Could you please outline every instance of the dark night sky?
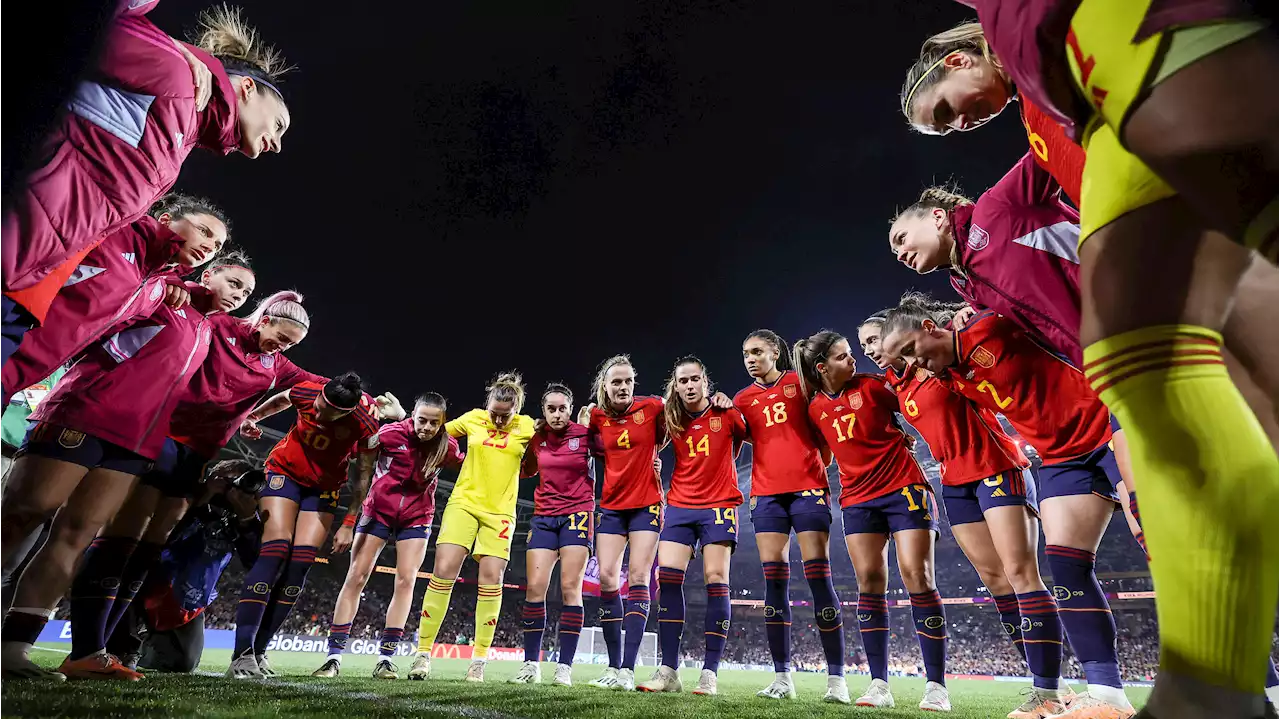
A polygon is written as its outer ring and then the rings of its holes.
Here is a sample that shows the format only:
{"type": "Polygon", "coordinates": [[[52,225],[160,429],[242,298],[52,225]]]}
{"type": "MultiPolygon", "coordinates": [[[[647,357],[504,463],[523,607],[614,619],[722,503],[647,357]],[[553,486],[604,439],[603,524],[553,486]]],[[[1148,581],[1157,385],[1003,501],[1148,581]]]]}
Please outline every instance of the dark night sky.
{"type": "MultiPolygon", "coordinates": [[[[720,387],[731,394],[749,382],[740,360],[740,340],[754,327],[770,327],[791,341],[826,326],[852,335],[858,321],[910,287],[946,289],[942,276],[920,278],[891,260],[885,239],[891,214],[933,180],[957,179],[972,196],[996,181],[1027,147],[1014,111],[985,131],[942,139],[912,135],[897,110],[898,85],[924,37],[966,18],[963,7],[946,2],[724,3],[503,2],[337,4],[277,1],[248,4],[248,19],[300,69],[286,83],[293,120],[282,154],[252,161],[197,152],[186,163],[177,189],[209,196],[230,211],[237,241],[256,259],[259,296],[290,286],[306,294],[314,329],[289,357],[317,373],[359,370],[374,390],[390,389],[406,400],[428,388],[447,394],[455,414],[482,403],[484,382],[500,369],[522,369],[536,401],[546,380],[566,380],[584,401],[594,366],[612,353],[630,352],[638,365],[642,393],[658,393],[674,359],[689,352],[702,356],[720,387]]],[[[169,0],[151,17],[174,36],[189,30],[201,3],[169,0]]]]}

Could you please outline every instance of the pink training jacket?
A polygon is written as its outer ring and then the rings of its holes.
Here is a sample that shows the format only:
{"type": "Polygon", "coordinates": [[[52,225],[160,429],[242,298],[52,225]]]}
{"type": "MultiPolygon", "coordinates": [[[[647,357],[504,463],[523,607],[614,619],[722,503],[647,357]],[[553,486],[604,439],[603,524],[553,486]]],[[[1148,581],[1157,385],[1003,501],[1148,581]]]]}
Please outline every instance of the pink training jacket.
{"type": "MultiPolygon", "coordinates": [[[[372,486],[362,505],[362,514],[393,528],[402,528],[431,525],[436,507],[435,496],[439,474],[439,468],[428,477],[422,475],[427,458],[413,428],[413,418],[409,418],[382,426],[376,437],[379,444],[379,453],[372,486]]],[[[443,467],[453,469],[460,468],[465,456],[460,450],[457,440],[445,433],[448,444],[443,467]]]]}
{"type": "Polygon", "coordinates": [[[1075,211],[1061,201],[1059,186],[1029,152],[997,184],[982,194],[974,205],[960,205],[951,212],[951,222],[961,267],[952,269],[951,284],[975,309],[990,309],[1012,320],[1042,339],[1048,346],[1079,367],[1083,357],[1079,339],[1080,309],[1078,241],[1080,219],[1075,211]]]}
{"type": "MultiPolygon", "coordinates": [[[[198,114],[195,108],[195,89],[190,67],[171,39],[145,17],[128,12],[116,18],[105,35],[103,51],[92,79],[80,82],[68,103],[69,112],[46,140],[44,165],[30,176],[27,187],[14,198],[14,209],[5,213],[3,224],[3,290],[7,292],[31,288],[73,256],[140,218],[153,203],[173,186],[188,154],[197,146],[226,154],[240,148],[235,91],[221,63],[197,47],[188,48],[207,65],[213,77],[213,93],[207,108],[198,114]]],[[[42,308],[28,308],[41,317],[42,308]]]]}
{"type": "Polygon", "coordinates": [[[31,419],[89,434],[153,460],[160,456],[171,416],[181,394],[207,355],[212,334],[210,319],[196,309],[210,305],[210,294],[202,287],[191,282],[186,286],[192,295],[192,304],[176,311],[162,302],[149,316],[110,328],[107,337],[87,351],[38,407],[31,419]]]}
{"type": "Polygon", "coordinates": [[[182,243],[182,239],[152,217],[145,215],[138,221],[111,235],[85,257],[54,299],[43,324],[28,331],[18,349],[2,367],[3,396],[9,397],[48,376],[99,338],[112,326],[150,315],[163,300],[165,284],[181,284],[176,264],[169,263],[182,243]]]}
{"type": "Polygon", "coordinates": [[[220,313],[210,316],[213,337],[207,358],[181,396],[168,429],[168,436],[210,459],[230,441],[246,417],[261,401],[305,381],[325,383],[328,379],[300,368],[280,353],[264,354],[260,351],[257,331],[241,319],[220,313]]]}

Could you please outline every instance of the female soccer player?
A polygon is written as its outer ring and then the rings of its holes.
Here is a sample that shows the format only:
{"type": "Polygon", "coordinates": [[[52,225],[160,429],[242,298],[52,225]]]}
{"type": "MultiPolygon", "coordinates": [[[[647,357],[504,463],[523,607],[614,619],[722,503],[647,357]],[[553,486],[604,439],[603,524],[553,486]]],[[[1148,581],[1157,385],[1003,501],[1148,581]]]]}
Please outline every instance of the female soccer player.
{"type": "Polygon", "coordinates": [[[594,483],[592,474],[591,452],[599,453],[598,434],[591,438],[587,426],[571,421],[573,394],[564,384],[551,383],[542,395],[543,422],[530,444],[522,471],[523,476],[539,475],[539,482],[534,497],[535,509],[529,536],[526,562],[528,585],[522,619],[524,634],[525,662],[511,683],[537,683],[541,682],[540,653],[546,622],[545,598],[553,568],[560,559],[562,603],[559,628],[560,651],[554,681],[561,686],[571,686],[573,661],[583,622],[582,584],[594,534],[594,483]]]}
{"type": "Polygon", "coordinates": [[[814,611],[828,668],[828,689],[823,701],[846,704],[850,702],[844,674],[844,638],[840,605],[832,580],[828,549],[831,519],[826,468],[831,459],[807,418],[807,400],[800,391],[798,374],[789,368],[789,347],[776,333],[763,328],[749,334],[742,346],[744,362],[753,383],[735,396],[734,405],[741,412],[750,431],[752,447],[751,517],[766,579],[765,617],[766,631],[776,675],[774,682],[756,695],[772,699],[794,699],[796,694],[790,671],[791,610],[788,589],[790,576],[789,553],[791,532],[795,531],[814,603],[814,611]]]}
{"type": "MultiPolygon", "coordinates": [[[[228,238],[228,222],[224,213],[205,199],[172,194],[158,201],[149,214],[105,239],[81,260],[75,271],[49,307],[44,324],[25,333],[21,347],[3,364],[3,396],[7,397],[50,375],[99,337],[111,325],[149,314],[148,297],[155,291],[174,293],[186,301],[179,277],[213,260],[228,238]]],[[[183,302],[173,302],[176,309],[183,302]]]]}
{"type": "Polygon", "coordinates": [[[714,696],[717,692],[717,673],[728,635],[731,616],[729,577],[730,559],[737,542],[737,511],[744,500],[738,486],[734,460],[748,432],[742,414],[736,408],[720,409],[711,404],[710,382],[704,363],[692,356],[679,359],[667,384],[664,400],[664,420],[674,448],[675,461],[668,499],[669,506],[658,547],[659,609],[659,638],[662,662],[651,679],[635,687],[644,692],[682,692],[678,671],[685,610],[684,591],[685,572],[695,549],[701,548],[707,597],[704,664],[695,694],[714,696]]]}
{"type": "MultiPolygon", "coordinates": [[[[1029,11],[993,0],[976,4],[992,54],[1021,94],[1071,131],[1085,148],[1081,259],[1083,296],[1081,343],[1090,380],[1130,435],[1133,466],[1143,488],[1160,597],[1162,666],[1151,706],[1193,704],[1213,713],[1229,708],[1243,715],[1261,711],[1262,685],[1253,669],[1269,655],[1273,621],[1252,608],[1275,605],[1277,593],[1277,464],[1274,450],[1276,379],[1275,302],[1236,301],[1242,281],[1253,290],[1250,247],[1258,249],[1274,263],[1276,230],[1275,39],[1246,3],[1165,3],[1156,12],[1152,3],[1044,3],[1029,11]],[[1261,352],[1259,361],[1244,351],[1235,351],[1254,377],[1270,377],[1252,411],[1272,405],[1261,425],[1250,415],[1222,349],[1224,337],[1234,351],[1238,326],[1261,352]],[[1232,304],[1270,315],[1270,323],[1232,320],[1232,304]],[[1243,513],[1234,498],[1244,493],[1257,497],[1243,513]],[[1140,371],[1114,372],[1152,355],[1166,360],[1137,362],[1140,371]],[[1177,561],[1159,562],[1161,541],[1177,561]],[[1223,642],[1204,642],[1203,636],[1228,637],[1223,642]]],[[[920,84],[942,73],[950,52],[919,76],[920,84]]],[[[1274,294],[1276,281],[1260,286],[1274,294]]]]}
{"type": "Polygon", "coordinates": [[[268,513],[258,560],[246,574],[236,614],[236,634],[233,658],[226,675],[236,679],[264,677],[258,656],[265,655],[266,646],[287,617],[302,590],[320,544],[328,532],[337,509],[338,489],[346,483],[349,456],[358,455],[358,477],[352,491],[351,507],[334,539],[334,554],[346,551],[372,474],[376,450],[368,442],[378,431],[376,402],[362,391],[360,376],[349,371],[325,383],[303,382],[267,401],[250,413],[246,421],[255,423],[292,406],[298,415],[287,435],[272,450],[266,462],[267,484],[259,504],[268,513]]]}
{"type": "Polygon", "coordinates": [[[823,331],[795,344],[792,361],[801,380],[800,388],[809,404],[807,414],[838,463],[842,487],[841,498],[846,543],[858,580],[860,630],[873,679],[865,693],[856,701],[857,706],[894,707],[888,680],[887,544],[891,535],[896,545],[900,575],[911,597],[913,613],[928,679],[919,708],[937,711],[950,711],[949,693],[945,686],[946,624],[934,577],[933,551],[937,532],[937,505],[933,491],[911,452],[908,436],[898,427],[894,413],[900,411],[897,397],[886,386],[882,375],[855,374],[855,362],[847,340],[836,332],[823,331]]]}
{"type": "MultiPolygon", "coordinates": [[[[908,367],[901,359],[892,360],[880,350],[885,313],[870,317],[859,328],[859,342],[865,354],[881,369],[896,392],[908,422],[917,429],[940,464],[943,499],[954,537],[992,595],[1004,630],[1031,670],[1035,691],[1023,704],[1008,715],[1013,719],[1033,719],[1062,712],[1075,694],[1061,684],[1062,628],[1053,599],[1041,579],[1037,559],[1038,533],[1034,485],[1027,470],[1029,463],[1017,445],[1001,428],[993,412],[979,407],[954,392],[925,369],[908,367]]],[[[959,306],[929,302],[936,323],[945,326],[959,306]]],[[[925,299],[921,296],[910,295],[915,302],[925,299]]]]}
{"type": "MultiPolygon", "coordinates": [[[[228,297],[225,286],[214,283],[210,288],[190,284],[191,306],[178,310],[161,303],[148,317],[108,329],[106,338],[83,355],[31,417],[36,423],[12,469],[0,510],[0,543],[6,553],[47,518],[54,517],[49,539],[20,578],[13,605],[0,632],[0,659],[5,677],[50,677],[25,657],[67,587],[82,552],[95,555],[94,536],[115,514],[135,484],[161,453],[166,428],[181,391],[205,358],[211,337],[210,321],[204,314],[217,311],[228,297]]],[[[142,678],[106,654],[77,643],[61,667],[63,676],[135,679],[142,678]]],[[[96,578],[92,591],[74,586],[71,598],[73,612],[80,601],[98,601],[115,587],[109,576],[96,578]]]]}
{"type": "Polygon", "coordinates": [[[151,204],[171,188],[190,150],[198,146],[224,155],[237,150],[249,158],[280,149],[281,138],[290,125],[290,114],[276,86],[287,65],[276,49],[265,45],[236,9],[220,6],[200,15],[201,32],[194,47],[175,42],[142,15],[124,12],[107,32],[92,81],[80,83],[63,120],[46,141],[48,164],[34,171],[3,217],[3,287],[4,359],[21,340],[22,328],[43,323],[51,302],[87,252],[102,239],[140,218],[151,204]],[[212,74],[212,98],[198,111],[197,90],[192,81],[191,56],[212,74]]]}
{"type": "Polygon", "coordinates": [[[338,677],[342,659],[363,591],[386,542],[394,540],[396,552],[396,580],[381,636],[380,658],[373,671],[373,678],[398,679],[398,669],[390,662],[402,640],[418,572],[424,559],[435,509],[435,495],[440,469],[461,467],[463,459],[456,439],[441,431],[446,421],[447,403],[441,395],[431,392],[417,397],[412,417],[383,426],[370,441],[370,447],[378,452],[372,487],[363,504],[352,547],[350,566],[336,603],[328,640],[328,658],[311,676],[338,677]]]}
{"type": "Polygon", "coordinates": [[[609,667],[602,676],[591,682],[591,686],[629,691],[635,690],[634,668],[650,609],[649,579],[657,549],[663,512],[661,480],[654,468],[658,450],[667,440],[661,397],[635,397],[636,372],[628,356],[619,354],[602,363],[594,381],[596,402],[582,409],[578,421],[587,424],[603,448],[605,470],[600,502],[600,523],[596,529],[601,598],[600,621],[609,657],[609,667]],[[629,547],[630,555],[628,574],[629,587],[625,617],[619,595],[622,558],[629,547]],[[626,630],[625,648],[623,642],[623,624],[626,630]]]}
{"type": "Polygon", "coordinates": [[[1089,690],[1074,701],[1071,710],[1081,716],[1130,717],[1134,710],[1124,694],[1118,666],[1115,622],[1095,572],[1095,552],[1118,501],[1114,491],[1115,460],[1107,445],[1111,434],[1107,413],[1081,372],[1043,348],[1019,325],[990,311],[977,314],[961,330],[953,331],[940,327],[926,306],[910,299],[886,314],[881,349],[890,358],[901,358],[933,373],[939,380],[983,408],[1002,413],[1043,459],[1039,473],[1040,509],[1046,537],[1046,552],[1055,584],[1055,594],[1066,633],[1086,675],[1089,690]]]}
{"type": "Polygon", "coordinates": [[[521,462],[534,433],[534,419],[519,413],[525,402],[525,388],[519,373],[501,373],[487,388],[486,408],[472,410],[445,425],[446,432],[453,437],[467,439],[467,455],[442,517],[432,573],[422,604],[418,649],[408,679],[423,680],[430,675],[430,653],[446,612],[455,580],[468,554],[474,554],[479,565],[475,635],[472,660],[466,680],[483,683],[485,665],[501,607],[503,577],[510,555],[521,462]]]}

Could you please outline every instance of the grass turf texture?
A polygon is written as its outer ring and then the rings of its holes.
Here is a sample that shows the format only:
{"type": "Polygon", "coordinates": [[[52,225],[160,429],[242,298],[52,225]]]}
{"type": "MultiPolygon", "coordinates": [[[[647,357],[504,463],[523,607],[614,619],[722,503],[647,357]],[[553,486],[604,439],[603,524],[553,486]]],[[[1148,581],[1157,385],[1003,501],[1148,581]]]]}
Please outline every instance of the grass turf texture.
{"type": "MultiPolygon", "coordinates": [[[[370,675],[377,657],[345,655],[340,678],[320,679],[308,676],[324,661],[324,654],[273,652],[269,659],[281,677],[264,681],[226,679],[221,676],[230,662],[229,650],[206,651],[199,669],[219,676],[154,674],[139,682],[82,681],[59,683],[6,681],[0,691],[0,710],[5,716],[115,717],[166,716],[231,718],[286,717],[446,717],[472,719],[579,717],[738,719],[746,718],[781,719],[824,717],[909,717],[932,716],[916,708],[923,690],[924,680],[891,678],[897,709],[871,709],[821,703],[826,675],[795,673],[798,700],[778,702],[753,696],[773,679],[771,672],[721,671],[718,697],[698,697],[689,693],[697,682],[698,670],[683,670],[684,695],[609,692],[586,685],[601,674],[602,666],[576,665],[572,689],[551,684],[555,664],[543,663],[543,684],[528,686],[506,684],[520,668],[520,662],[490,661],[483,686],[463,681],[469,660],[433,660],[431,678],[422,683],[405,680],[412,657],[396,658],[401,680],[374,680],[370,675]]],[[[1002,717],[1020,702],[1019,683],[972,680],[949,680],[953,709],[950,716],[967,719],[1002,717]]],[[[53,668],[65,657],[61,651],[36,651],[32,655],[38,663],[53,668]]],[[[870,680],[867,676],[849,675],[850,694],[855,700],[870,680]]],[[[1137,707],[1146,699],[1147,688],[1128,688],[1127,693],[1137,707]]],[[[647,680],[653,669],[640,668],[638,677],[647,680]]],[[[66,644],[40,645],[65,651],[66,644]]]]}

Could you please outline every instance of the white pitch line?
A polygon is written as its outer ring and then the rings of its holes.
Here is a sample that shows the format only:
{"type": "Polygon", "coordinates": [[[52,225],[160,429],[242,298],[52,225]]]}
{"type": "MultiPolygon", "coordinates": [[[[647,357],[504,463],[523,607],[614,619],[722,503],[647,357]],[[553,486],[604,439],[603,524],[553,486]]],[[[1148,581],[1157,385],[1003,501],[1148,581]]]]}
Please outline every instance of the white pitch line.
{"type": "Polygon", "coordinates": [[[52,652],[63,654],[68,654],[71,652],[68,650],[58,649],[33,645],[32,649],[43,651],[52,652]]]}

